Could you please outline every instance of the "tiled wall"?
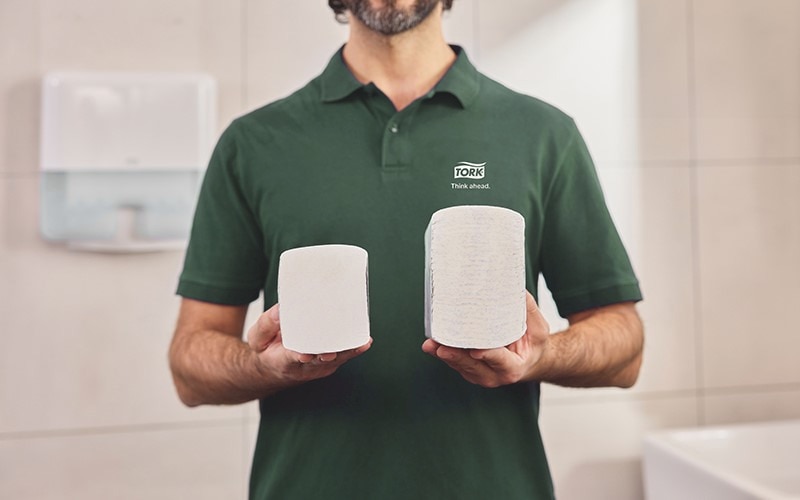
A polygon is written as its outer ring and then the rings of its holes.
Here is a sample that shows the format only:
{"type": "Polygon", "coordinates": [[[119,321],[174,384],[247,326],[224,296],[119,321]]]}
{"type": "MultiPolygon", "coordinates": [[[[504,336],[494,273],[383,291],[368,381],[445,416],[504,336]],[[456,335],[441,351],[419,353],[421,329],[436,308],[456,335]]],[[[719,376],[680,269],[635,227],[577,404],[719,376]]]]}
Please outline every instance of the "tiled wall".
{"type": "MultiPolygon", "coordinates": [[[[610,206],[642,280],[647,300],[641,307],[647,329],[646,359],[640,383],[631,391],[545,389],[541,422],[560,499],[641,499],[640,457],[642,436],[646,431],[667,427],[800,417],[800,333],[792,320],[800,301],[800,40],[800,4],[792,0],[459,0],[446,22],[450,39],[465,46],[478,67],[509,86],[552,102],[576,118],[595,157],[610,206]]],[[[26,499],[175,498],[243,498],[257,415],[254,407],[184,409],[171,388],[165,355],[179,302],[172,294],[182,255],[170,253],[119,256],[75,253],[43,243],[38,236],[38,96],[41,74],[51,70],[202,70],[214,75],[220,86],[220,129],[236,115],[285,94],[316,74],[347,34],[333,21],[323,1],[237,0],[141,0],[137,2],[98,0],[0,0],[0,498],[26,499]]],[[[554,327],[564,324],[550,313],[554,327]]],[[[554,310],[545,297],[543,309],[554,310]]]]}

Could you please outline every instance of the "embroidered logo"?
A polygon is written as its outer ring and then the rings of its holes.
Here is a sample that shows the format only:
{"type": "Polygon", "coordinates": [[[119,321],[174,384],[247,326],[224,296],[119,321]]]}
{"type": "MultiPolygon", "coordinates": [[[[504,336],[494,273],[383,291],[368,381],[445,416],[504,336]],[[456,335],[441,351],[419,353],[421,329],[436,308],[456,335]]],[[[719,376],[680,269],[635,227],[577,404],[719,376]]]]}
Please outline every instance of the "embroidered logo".
{"type": "Polygon", "coordinates": [[[485,176],[485,170],[486,162],[481,163],[459,162],[454,168],[454,179],[460,179],[464,178],[469,179],[483,179],[485,176]]]}

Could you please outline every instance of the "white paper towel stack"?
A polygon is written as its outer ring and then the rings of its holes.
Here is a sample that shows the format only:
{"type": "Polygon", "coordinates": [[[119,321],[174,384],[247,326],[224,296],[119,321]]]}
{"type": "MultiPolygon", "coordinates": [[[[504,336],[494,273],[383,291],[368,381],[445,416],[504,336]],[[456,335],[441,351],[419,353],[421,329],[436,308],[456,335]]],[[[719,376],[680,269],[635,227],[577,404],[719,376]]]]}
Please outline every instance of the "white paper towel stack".
{"type": "Polygon", "coordinates": [[[433,215],[425,234],[426,263],[425,276],[425,319],[427,336],[444,345],[462,348],[494,348],[508,345],[521,337],[526,329],[526,299],[525,284],[524,217],[513,210],[489,206],[456,206],[437,211],[433,215]]]}
{"type": "Polygon", "coordinates": [[[358,347],[367,343],[369,339],[368,292],[368,252],[360,247],[345,245],[321,245],[291,249],[282,253],[279,261],[278,290],[281,328],[283,344],[287,349],[306,354],[317,354],[337,352],[358,347]]]}

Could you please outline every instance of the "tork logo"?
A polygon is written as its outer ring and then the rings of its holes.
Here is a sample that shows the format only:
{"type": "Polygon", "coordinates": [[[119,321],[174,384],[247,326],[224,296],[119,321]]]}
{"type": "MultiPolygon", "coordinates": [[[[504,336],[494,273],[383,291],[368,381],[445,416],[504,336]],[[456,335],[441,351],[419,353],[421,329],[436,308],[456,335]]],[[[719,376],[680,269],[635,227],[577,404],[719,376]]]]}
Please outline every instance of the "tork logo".
{"type": "Polygon", "coordinates": [[[485,170],[486,162],[480,164],[467,162],[461,162],[454,167],[454,178],[457,179],[463,178],[474,179],[483,179],[485,176],[485,170]]]}

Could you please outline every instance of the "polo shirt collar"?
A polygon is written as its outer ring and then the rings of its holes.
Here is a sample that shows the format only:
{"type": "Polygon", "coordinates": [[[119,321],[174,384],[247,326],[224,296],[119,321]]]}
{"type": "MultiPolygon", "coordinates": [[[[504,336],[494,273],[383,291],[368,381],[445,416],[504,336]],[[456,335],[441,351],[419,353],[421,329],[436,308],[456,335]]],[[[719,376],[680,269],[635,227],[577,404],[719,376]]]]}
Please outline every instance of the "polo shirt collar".
{"type": "MultiPolygon", "coordinates": [[[[456,60],[443,77],[433,88],[432,93],[448,93],[454,96],[464,108],[468,107],[477,97],[479,90],[479,73],[471,63],[462,47],[451,45],[452,49],[456,52],[457,56],[456,60]]],[[[345,99],[359,89],[367,87],[356,79],[344,62],[342,46],[334,55],[321,75],[321,101],[326,102],[335,102],[345,99]]]]}
{"type": "Polygon", "coordinates": [[[451,94],[459,101],[463,108],[467,108],[477,97],[479,92],[479,73],[469,60],[464,50],[459,46],[451,45],[451,47],[457,55],[457,59],[442,78],[433,89],[434,93],[442,92],[451,94]]]}
{"type": "Polygon", "coordinates": [[[334,55],[321,75],[321,100],[324,102],[333,102],[341,100],[347,97],[360,88],[365,87],[355,77],[344,62],[343,55],[343,45],[334,55]]]}

